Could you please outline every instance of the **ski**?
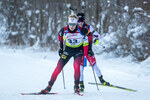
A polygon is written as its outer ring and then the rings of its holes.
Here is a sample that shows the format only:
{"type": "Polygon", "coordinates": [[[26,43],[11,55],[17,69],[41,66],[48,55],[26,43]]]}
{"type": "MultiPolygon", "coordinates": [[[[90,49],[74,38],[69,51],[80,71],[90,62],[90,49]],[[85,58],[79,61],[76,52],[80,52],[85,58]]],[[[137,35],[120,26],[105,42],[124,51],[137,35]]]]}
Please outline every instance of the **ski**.
{"type": "Polygon", "coordinates": [[[50,93],[42,94],[39,92],[35,93],[21,93],[21,95],[54,95],[59,93],[50,93]]]}
{"type": "Polygon", "coordinates": [[[72,93],[75,95],[83,96],[83,93],[78,93],[80,92],[76,93],[72,93]]]}
{"type": "Polygon", "coordinates": [[[80,91],[80,93],[85,94],[88,92],[80,91]]]}
{"type": "Polygon", "coordinates": [[[110,84],[111,85],[104,85],[99,83],[95,84],[97,83],[88,82],[88,84],[96,85],[100,86],[104,86],[109,87],[120,89],[129,91],[136,92],[138,90],[135,90],[123,87],[110,84]]]}
{"type": "MultiPolygon", "coordinates": [[[[55,95],[59,93],[50,93],[42,94],[39,92],[35,93],[21,93],[21,95],[55,95]]],[[[81,93],[72,93],[75,95],[83,96],[83,94],[81,93]]]]}

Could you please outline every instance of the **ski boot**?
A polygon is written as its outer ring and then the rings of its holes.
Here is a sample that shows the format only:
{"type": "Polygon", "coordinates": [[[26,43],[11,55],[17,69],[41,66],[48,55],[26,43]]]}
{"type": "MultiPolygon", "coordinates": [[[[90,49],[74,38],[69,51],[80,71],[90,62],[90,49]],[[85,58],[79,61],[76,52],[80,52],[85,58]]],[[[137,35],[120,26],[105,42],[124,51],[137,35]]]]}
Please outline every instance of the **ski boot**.
{"type": "Polygon", "coordinates": [[[102,74],[99,78],[100,82],[104,85],[108,85],[109,87],[110,83],[104,80],[102,74]]]}
{"type": "Polygon", "coordinates": [[[51,86],[49,85],[44,89],[42,89],[40,93],[43,94],[45,94],[51,91],[51,86]]]}
{"type": "Polygon", "coordinates": [[[80,91],[79,87],[76,83],[74,86],[74,91],[75,93],[79,93],[80,91]]]}
{"type": "Polygon", "coordinates": [[[84,85],[83,81],[80,81],[80,92],[84,92],[84,85]]]}

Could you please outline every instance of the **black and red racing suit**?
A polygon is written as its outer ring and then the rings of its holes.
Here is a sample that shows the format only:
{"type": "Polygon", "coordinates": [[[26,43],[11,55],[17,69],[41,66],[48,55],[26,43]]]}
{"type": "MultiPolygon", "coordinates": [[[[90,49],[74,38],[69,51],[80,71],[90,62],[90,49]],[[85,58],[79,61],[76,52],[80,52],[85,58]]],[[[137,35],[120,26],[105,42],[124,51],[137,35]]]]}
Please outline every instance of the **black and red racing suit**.
{"type": "Polygon", "coordinates": [[[64,44],[63,43],[64,38],[65,40],[65,44],[66,46],[61,56],[53,73],[49,82],[49,84],[51,87],[54,83],[57,77],[63,68],[70,59],[72,56],[74,59],[74,64],[73,62],[74,70],[74,80],[75,84],[79,85],[80,73],[80,65],[82,60],[83,52],[83,39],[84,35],[82,34],[86,34],[87,36],[87,33],[84,33],[80,30],[83,28],[76,26],[76,29],[73,31],[70,30],[68,26],[67,26],[63,28],[62,28],[58,34],[58,36],[60,44],[60,48],[63,49],[64,44]]]}

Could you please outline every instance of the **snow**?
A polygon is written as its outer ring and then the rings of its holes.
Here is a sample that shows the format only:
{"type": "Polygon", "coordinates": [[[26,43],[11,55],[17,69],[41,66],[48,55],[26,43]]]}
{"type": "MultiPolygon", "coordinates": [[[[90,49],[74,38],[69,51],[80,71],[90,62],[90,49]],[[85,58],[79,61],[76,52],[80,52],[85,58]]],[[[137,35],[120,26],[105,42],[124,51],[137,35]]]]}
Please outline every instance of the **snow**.
{"type": "Polygon", "coordinates": [[[32,14],[32,11],[31,10],[27,10],[27,14],[30,18],[32,14]]]}
{"type": "Polygon", "coordinates": [[[5,34],[6,29],[7,30],[6,26],[7,28],[7,18],[4,18],[6,17],[1,14],[0,15],[0,35],[5,34]]]}
{"type": "Polygon", "coordinates": [[[148,2],[147,1],[143,1],[143,4],[147,4],[148,2]]]}
{"type": "Polygon", "coordinates": [[[82,6],[86,6],[85,2],[83,0],[81,4],[82,6]]]}
{"type": "Polygon", "coordinates": [[[40,13],[40,10],[36,10],[35,13],[38,14],[40,13]]]}
{"type": "Polygon", "coordinates": [[[68,7],[66,8],[70,8],[71,6],[71,4],[69,3],[65,5],[68,7]]]}
{"type": "Polygon", "coordinates": [[[19,33],[17,32],[11,32],[12,35],[17,35],[19,33]]]}
{"type": "MultiPolygon", "coordinates": [[[[107,49],[107,47],[111,47],[112,44],[116,44],[118,41],[119,40],[115,37],[117,33],[115,32],[111,32],[111,34],[107,34],[106,36],[101,39],[101,44],[105,46],[107,49]]],[[[110,26],[110,28],[111,28],[111,27],[110,26]]]]}
{"type": "Polygon", "coordinates": [[[125,10],[128,12],[129,10],[129,6],[125,6],[124,9],[125,10]]]}
{"type": "Polygon", "coordinates": [[[27,7],[28,3],[27,0],[26,2],[25,0],[24,5],[26,5],[27,7]]]}
{"type": "Polygon", "coordinates": [[[51,92],[57,92],[60,94],[56,95],[50,95],[30,96],[26,96],[20,95],[20,93],[37,92],[46,87],[47,83],[49,80],[52,73],[53,72],[59,58],[57,52],[50,52],[34,51],[30,49],[20,50],[1,48],[0,51],[0,81],[1,79],[0,86],[0,99],[3,100],[50,100],[48,99],[55,100],[98,100],[96,99],[105,100],[149,100],[150,98],[149,92],[150,88],[149,83],[150,85],[150,67],[149,69],[150,62],[150,58],[145,61],[141,63],[135,63],[131,62],[130,57],[124,58],[107,58],[109,57],[105,55],[97,56],[96,54],[97,62],[97,63],[100,68],[105,79],[106,80],[113,84],[126,87],[133,89],[138,90],[138,92],[133,92],[122,90],[106,87],[99,87],[100,91],[97,91],[96,86],[90,85],[89,86],[88,82],[94,82],[94,77],[92,71],[90,67],[85,68],[84,75],[85,79],[85,90],[86,92],[83,97],[77,96],[72,94],[73,92],[73,86],[74,82],[73,75],[74,72],[73,67],[73,59],[70,60],[67,64],[64,69],[66,88],[67,89],[63,89],[63,85],[62,74],[59,75],[53,87],[51,92]]]}
{"type": "Polygon", "coordinates": [[[36,35],[32,35],[32,33],[29,37],[33,39],[37,38],[36,37],[36,35]]]}
{"type": "Polygon", "coordinates": [[[135,11],[142,11],[144,10],[140,7],[136,7],[132,10],[135,11]]]}
{"type": "Polygon", "coordinates": [[[107,3],[110,3],[110,0],[107,0],[107,3]]]}
{"type": "Polygon", "coordinates": [[[138,26],[134,28],[133,28],[128,31],[126,36],[128,37],[132,34],[134,38],[138,38],[137,37],[144,34],[144,32],[145,34],[148,29],[143,26],[145,25],[141,25],[139,26],[138,26]]]}

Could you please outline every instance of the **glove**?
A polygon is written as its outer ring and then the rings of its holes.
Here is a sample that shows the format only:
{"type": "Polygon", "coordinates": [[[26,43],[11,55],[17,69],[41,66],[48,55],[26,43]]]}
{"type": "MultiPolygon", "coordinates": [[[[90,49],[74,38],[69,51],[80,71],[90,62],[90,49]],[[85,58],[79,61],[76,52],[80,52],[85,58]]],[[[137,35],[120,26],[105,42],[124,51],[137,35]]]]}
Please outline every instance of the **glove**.
{"type": "Polygon", "coordinates": [[[86,28],[82,28],[81,31],[82,34],[84,35],[88,35],[90,33],[86,28]]]}
{"type": "Polygon", "coordinates": [[[59,53],[60,58],[63,52],[63,50],[64,49],[60,48],[58,53],[59,53]]]}
{"type": "Polygon", "coordinates": [[[88,54],[90,57],[94,55],[93,51],[90,49],[88,49],[88,54]]]}
{"type": "Polygon", "coordinates": [[[95,45],[99,44],[99,40],[97,39],[95,39],[94,42],[95,45]]]}

